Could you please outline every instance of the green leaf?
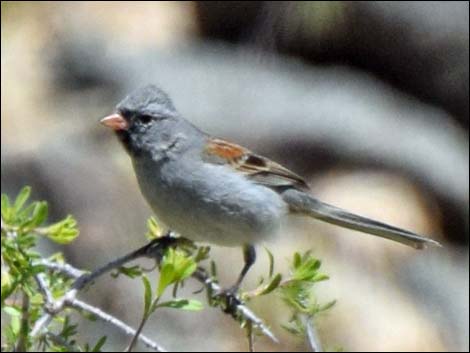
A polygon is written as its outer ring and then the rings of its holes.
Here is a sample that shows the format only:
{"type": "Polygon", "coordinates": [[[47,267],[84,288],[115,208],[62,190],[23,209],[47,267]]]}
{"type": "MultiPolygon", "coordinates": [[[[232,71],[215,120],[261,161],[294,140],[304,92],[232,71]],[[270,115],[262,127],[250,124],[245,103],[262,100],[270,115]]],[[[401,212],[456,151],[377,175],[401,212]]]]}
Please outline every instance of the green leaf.
{"type": "MultiPolygon", "coordinates": [[[[294,255],[293,272],[292,276],[294,280],[301,281],[309,281],[313,282],[317,281],[316,278],[318,274],[317,271],[321,266],[321,262],[317,259],[311,256],[309,252],[306,252],[302,257],[297,253],[294,255]]],[[[324,278],[317,277],[321,280],[324,278]]]]}
{"type": "Polygon", "coordinates": [[[189,299],[174,299],[174,300],[163,302],[157,305],[157,308],[164,307],[178,309],[189,311],[199,311],[203,309],[203,307],[202,303],[196,300],[189,299]]]}
{"type": "Polygon", "coordinates": [[[150,308],[152,300],[152,291],[150,282],[145,274],[141,277],[144,285],[144,316],[147,316],[150,312],[150,308]]]}
{"type": "Polygon", "coordinates": [[[161,266],[159,283],[157,292],[157,296],[160,297],[164,291],[169,285],[182,281],[187,278],[197,269],[197,265],[193,258],[187,255],[183,251],[170,248],[168,248],[162,260],[161,266]]]}
{"type": "Polygon", "coordinates": [[[9,272],[5,269],[4,269],[2,265],[1,274],[1,291],[8,290],[8,289],[12,284],[12,277],[9,272]]]}
{"type": "Polygon", "coordinates": [[[296,336],[305,336],[305,331],[302,327],[296,326],[293,324],[281,324],[282,329],[283,328],[290,333],[296,336]]]}
{"type": "Polygon", "coordinates": [[[3,283],[2,282],[1,295],[1,304],[3,305],[5,301],[9,296],[13,294],[20,283],[18,280],[14,280],[16,281],[12,281],[7,284],[3,285],[3,283]]]}
{"type": "Polygon", "coordinates": [[[279,273],[261,290],[262,291],[258,294],[261,295],[265,295],[270,293],[280,286],[279,285],[282,279],[282,275],[279,273]]]}
{"type": "Polygon", "coordinates": [[[270,250],[265,247],[264,248],[267,253],[269,261],[269,273],[268,277],[270,278],[273,277],[274,271],[274,259],[273,255],[270,251],[270,250]]]}
{"type": "Polygon", "coordinates": [[[294,315],[290,321],[286,324],[281,324],[282,327],[292,334],[296,335],[297,336],[305,336],[305,328],[303,324],[296,313],[294,315]]]}
{"type": "Polygon", "coordinates": [[[27,206],[21,209],[17,214],[18,219],[22,220],[23,221],[25,220],[30,221],[30,215],[31,215],[33,210],[36,206],[37,202],[32,202],[27,206]]]}
{"type": "Polygon", "coordinates": [[[216,278],[217,278],[217,268],[216,263],[212,260],[211,259],[210,266],[210,271],[211,277],[216,278]]]}
{"type": "Polygon", "coordinates": [[[31,187],[27,186],[26,186],[22,188],[15,200],[13,207],[16,213],[17,212],[23,207],[23,206],[29,197],[31,192],[31,187]]]}
{"type": "Polygon", "coordinates": [[[210,247],[208,246],[203,246],[199,247],[196,255],[194,259],[196,263],[198,263],[205,260],[209,258],[210,247]]]}
{"type": "Polygon", "coordinates": [[[35,227],[40,226],[47,219],[48,213],[48,206],[47,202],[43,201],[39,202],[37,202],[33,211],[32,218],[34,228],[35,227]]]}
{"type": "Polygon", "coordinates": [[[54,224],[48,227],[44,231],[45,235],[50,239],[57,243],[62,244],[67,244],[74,240],[78,236],[79,232],[77,226],[76,220],[69,214],[65,219],[54,224]]]}
{"type": "Polygon", "coordinates": [[[165,263],[162,267],[160,271],[160,275],[158,287],[157,292],[157,296],[160,297],[168,286],[175,281],[175,270],[173,264],[169,263],[165,263]]]}
{"type": "Polygon", "coordinates": [[[5,306],[1,309],[10,316],[13,317],[13,316],[20,317],[21,315],[21,310],[12,306],[5,306]]]}
{"type": "Polygon", "coordinates": [[[100,352],[101,350],[101,349],[105,343],[107,338],[106,336],[102,336],[91,350],[91,352],[100,352]]]}
{"type": "Polygon", "coordinates": [[[295,269],[299,267],[302,261],[301,256],[298,252],[295,252],[294,255],[293,264],[293,268],[295,269]]]}
{"type": "Polygon", "coordinates": [[[11,221],[12,208],[11,207],[9,198],[6,194],[2,194],[1,197],[1,216],[6,223],[10,223],[11,221]]]}
{"type": "Polygon", "coordinates": [[[176,270],[178,270],[177,277],[178,281],[184,280],[185,279],[189,277],[194,273],[197,268],[197,265],[192,258],[187,258],[187,259],[181,262],[181,266],[176,270]]]}
{"type": "Polygon", "coordinates": [[[21,225],[22,228],[27,230],[33,228],[40,226],[46,220],[48,213],[48,204],[44,200],[39,202],[35,202],[31,204],[27,207],[22,210],[18,215],[19,218],[25,220],[21,225]]]}
{"type": "Polygon", "coordinates": [[[336,300],[332,300],[334,301],[331,301],[319,307],[318,310],[319,312],[328,310],[333,307],[336,303],[336,300]]]}
{"type": "Polygon", "coordinates": [[[329,276],[324,274],[318,273],[312,278],[313,283],[314,282],[317,282],[324,281],[329,279],[329,276]]]}
{"type": "Polygon", "coordinates": [[[146,233],[146,237],[150,240],[161,237],[163,233],[161,228],[158,223],[156,219],[152,216],[147,221],[148,232],[146,233]]]}
{"type": "Polygon", "coordinates": [[[140,266],[139,265],[135,265],[133,266],[128,266],[130,267],[123,266],[119,267],[116,272],[111,274],[112,278],[116,278],[121,274],[122,274],[130,278],[134,278],[142,275],[142,270],[140,266]]]}
{"type": "Polygon", "coordinates": [[[13,316],[12,315],[10,324],[11,326],[12,331],[16,337],[18,334],[20,330],[20,317],[18,316],[13,316]]]}

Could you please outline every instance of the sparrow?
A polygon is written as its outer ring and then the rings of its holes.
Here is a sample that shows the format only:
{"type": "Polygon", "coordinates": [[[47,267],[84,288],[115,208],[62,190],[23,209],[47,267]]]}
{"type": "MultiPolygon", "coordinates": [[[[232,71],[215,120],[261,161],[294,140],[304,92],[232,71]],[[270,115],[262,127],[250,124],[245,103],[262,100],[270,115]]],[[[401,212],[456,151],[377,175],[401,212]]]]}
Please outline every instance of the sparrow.
{"type": "Polygon", "coordinates": [[[256,259],[255,245],[271,238],[279,231],[283,219],[292,214],[303,215],[342,227],[392,240],[421,250],[426,244],[441,245],[434,240],[397,227],[354,214],[316,199],[310,193],[309,187],[302,177],[279,164],[244,147],[212,136],[202,131],[181,116],[166,93],[153,84],[137,89],[118,104],[114,113],[104,118],[100,122],[114,131],[131,158],[140,189],[160,224],[193,241],[232,247],[243,247],[244,265],[232,290],[236,291],[256,259]]]}

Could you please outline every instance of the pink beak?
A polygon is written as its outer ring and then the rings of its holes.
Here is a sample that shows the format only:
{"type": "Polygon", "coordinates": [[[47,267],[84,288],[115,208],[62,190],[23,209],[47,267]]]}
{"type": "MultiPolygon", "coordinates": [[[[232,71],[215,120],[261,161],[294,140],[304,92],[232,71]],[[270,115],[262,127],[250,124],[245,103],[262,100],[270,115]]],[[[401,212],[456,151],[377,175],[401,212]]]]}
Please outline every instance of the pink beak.
{"type": "Polygon", "coordinates": [[[127,122],[122,115],[121,115],[117,113],[110,115],[100,120],[100,123],[107,127],[108,127],[114,130],[114,131],[127,130],[129,126],[127,122]]]}

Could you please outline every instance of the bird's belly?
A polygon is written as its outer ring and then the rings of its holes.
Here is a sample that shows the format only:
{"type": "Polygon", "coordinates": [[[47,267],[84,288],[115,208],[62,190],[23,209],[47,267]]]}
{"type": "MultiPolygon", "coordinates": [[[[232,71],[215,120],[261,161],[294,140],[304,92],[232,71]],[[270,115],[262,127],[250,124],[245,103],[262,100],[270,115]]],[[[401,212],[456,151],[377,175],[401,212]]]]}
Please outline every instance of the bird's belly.
{"type": "Polygon", "coordinates": [[[175,177],[173,172],[170,180],[163,175],[154,175],[151,179],[137,172],[140,186],[143,194],[156,215],[157,219],[170,229],[174,230],[181,235],[197,242],[206,242],[224,246],[235,246],[258,243],[273,236],[278,232],[283,217],[286,212],[286,206],[277,193],[265,187],[254,184],[238,175],[208,175],[204,171],[204,177],[200,177],[193,172],[184,178],[175,177]]]}

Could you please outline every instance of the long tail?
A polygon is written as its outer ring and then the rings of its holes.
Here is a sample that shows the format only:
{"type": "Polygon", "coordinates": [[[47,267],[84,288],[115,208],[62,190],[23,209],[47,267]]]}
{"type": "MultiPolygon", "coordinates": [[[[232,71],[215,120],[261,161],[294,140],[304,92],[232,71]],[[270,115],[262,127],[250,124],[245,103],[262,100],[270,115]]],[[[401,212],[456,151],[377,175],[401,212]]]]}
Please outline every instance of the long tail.
{"type": "Polygon", "coordinates": [[[350,213],[344,210],[322,202],[310,196],[304,192],[294,189],[288,189],[283,192],[282,196],[285,202],[288,203],[292,211],[306,214],[317,219],[346,228],[374,235],[392,240],[419,249],[424,248],[426,244],[441,246],[438,242],[403,229],[392,226],[360,216],[350,213]]]}

